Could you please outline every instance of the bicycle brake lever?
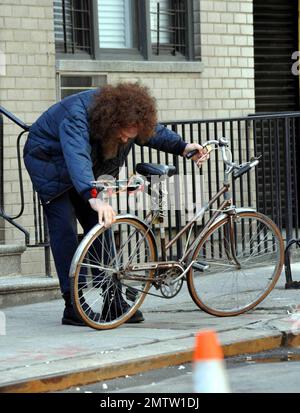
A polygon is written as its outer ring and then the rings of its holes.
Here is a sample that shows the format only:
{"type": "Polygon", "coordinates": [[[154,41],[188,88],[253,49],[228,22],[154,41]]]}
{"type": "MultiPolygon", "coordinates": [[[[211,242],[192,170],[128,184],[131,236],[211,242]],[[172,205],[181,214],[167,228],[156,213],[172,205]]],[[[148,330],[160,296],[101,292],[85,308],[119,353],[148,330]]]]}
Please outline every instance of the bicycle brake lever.
{"type": "Polygon", "coordinates": [[[262,158],[262,154],[258,154],[255,158],[255,156],[251,158],[250,157],[250,162],[252,162],[258,160],[262,158]]]}
{"type": "Polygon", "coordinates": [[[199,152],[198,149],[195,149],[191,151],[186,154],[186,158],[189,159],[190,159],[199,152]]]}
{"type": "MultiPolygon", "coordinates": [[[[205,157],[208,154],[213,150],[213,146],[211,145],[205,145],[207,146],[203,146],[203,150],[205,150],[205,154],[201,157],[205,157]]],[[[198,153],[199,153],[198,149],[194,149],[196,150],[193,150],[187,153],[186,157],[187,159],[191,159],[192,157],[198,153]]]]}

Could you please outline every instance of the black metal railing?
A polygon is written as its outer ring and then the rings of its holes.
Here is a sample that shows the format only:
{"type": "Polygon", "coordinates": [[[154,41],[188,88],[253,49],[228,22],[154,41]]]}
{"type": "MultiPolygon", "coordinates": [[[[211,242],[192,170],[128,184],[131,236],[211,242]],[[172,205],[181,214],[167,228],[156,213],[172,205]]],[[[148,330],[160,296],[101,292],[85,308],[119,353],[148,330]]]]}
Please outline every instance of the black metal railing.
{"type": "MultiPolygon", "coordinates": [[[[300,116],[300,111],[291,113],[258,115],[226,119],[210,119],[202,120],[169,122],[164,124],[179,133],[187,142],[202,142],[224,136],[228,138],[234,155],[234,161],[240,163],[247,161],[253,156],[262,155],[262,159],[254,174],[248,174],[237,180],[232,181],[233,203],[238,206],[251,206],[273,219],[281,230],[286,241],[299,236],[299,229],[298,186],[300,181],[297,176],[297,154],[300,149],[298,140],[300,116]]],[[[193,205],[197,205],[197,193],[201,190],[197,185],[197,173],[202,177],[201,181],[204,188],[201,188],[206,198],[210,198],[222,187],[224,166],[217,151],[200,172],[187,160],[146,148],[142,148],[142,161],[151,162],[173,163],[177,168],[178,176],[184,176],[191,169],[189,177],[183,188],[182,196],[186,198],[187,193],[191,192],[191,200],[193,205]]],[[[170,238],[174,227],[178,231],[187,218],[177,209],[174,214],[169,208],[168,215],[168,230],[170,238]]],[[[177,251],[171,251],[171,258],[181,253],[181,243],[177,242],[177,251]]],[[[135,161],[135,151],[133,151],[132,158],[133,168],[135,161]]],[[[174,195],[179,196],[175,188],[174,195]]]]}
{"type": "Polygon", "coordinates": [[[50,248],[48,229],[45,216],[43,212],[40,200],[36,192],[32,189],[32,210],[30,215],[33,217],[34,235],[34,241],[33,241],[29,230],[16,221],[24,214],[25,205],[24,188],[23,183],[21,145],[21,139],[29,130],[29,126],[5,109],[0,106],[0,169],[1,173],[0,178],[0,189],[1,193],[0,208],[0,240],[3,244],[5,241],[5,228],[4,221],[6,221],[12,225],[24,234],[26,247],[32,248],[35,247],[43,247],[45,256],[45,276],[51,277],[50,248]],[[13,215],[9,213],[5,210],[5,195],[3,190],[5,181],[4,158],[4,142],[3,119],[3,115],[9,119],[14,123],[19,126],[22,130],[17,137],[16,148],[16,155],[18,163],[19,191],[20,207],[19,212],[13,215]]]}
{"type": "MultiPolygon", "coordinates": [[[[201,143],[207,140],[225,136],[229,139],[235,162],[241,163],[248,160],[255,155],[262,154],[262,159],[255,173],[248,174],[239,179],[232,182],[232,191],[234,203],[238,206],[252,206],[272,218],[280,228],[287,243],[294,237],[299,238],[299,214],[298,207],[299,185],[297,160],[300,149],[298,136],[299,130],[300,112],[293,112],[234,118],[178,121],[165,123],[166,126],[177,132],[188,142],[197,142],[201,143]]],[[[156,162],[176,165],[177,171],[177,176],[168,180],[168,188],[173,197],[171,201],[172,207],[168,209],[166,216],[168,237],[173,236],[186,222],[194,209],[199,208],[199,204],[219,190],[223,181],[224,166],[217,151],[212,155],[210,160],[203,166],[202,170],[198,170],[192,162],[182,158],[145,147],[134,147],[126,161],[127,174],[133,173],[137,162],[156,162]]],[[[24,124],[7,112],[1,112],[23,128],[17,140],[17,148],[19,171],[21,208],[20,213],[13,217],[4,212],[3,194],[0,203],[1,207],[0,216],[25,233],[27,246],[43,246],[45,250],[45,258],[46,274],[50,275],[50,257],[47,227],[45,223],[41,205],[35,192],[33,191],[32,214],[34,218],[35,242],[30,243],[28,231],[21,227],[15,221],[23,213],[24,205],[24,194],[20,150],[20,140],[25,132],[24,124]]],[[[182,253],[182,243],[180,239],[170,250],[170,258],[174,258],[182,253]]],[[[0,121],[0,170],[3,170],[3,135],[0,121]]],[[[144,209],[132,211],[127,203],[126,209],[143,217],[146,213],[144,209]]],[[[3,172],[0,177],[0,188],[2,188],[5,177],[3,172]]],[[[117,209],[121,210],[118,202],[117,209]]]]}

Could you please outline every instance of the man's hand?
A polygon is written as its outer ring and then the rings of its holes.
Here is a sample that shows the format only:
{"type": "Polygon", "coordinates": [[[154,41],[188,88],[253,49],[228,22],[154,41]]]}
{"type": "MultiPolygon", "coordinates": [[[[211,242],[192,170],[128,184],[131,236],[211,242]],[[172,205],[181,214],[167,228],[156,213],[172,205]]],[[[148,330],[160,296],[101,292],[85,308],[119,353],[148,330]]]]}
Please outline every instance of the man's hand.
{"type": "Polygon", "coordinates": [[[103,224],[103,219],[104,221],[104,225],[106,228],[110,226],[116,219],[116,214],[112,207],[107,203],[97,198],[92,198],[88,200],[93,210],[94,210],[99,213],[98,214],[99,224],[103,224]]]}
{"type": "Polygon", "coordinates": [[[202,166],[202,162],[203,163],[209,159],[209,154],[206,149],[207,148],[204,148],[200,145],[196,143],[188,143],[185,148],[184,153],[183,151],[183,156],[185,156],[190,152],[193,150],[197,149],[198,151],[198,153],[193,156],[192,159],[196,163],[199,168],[202,166]]]}

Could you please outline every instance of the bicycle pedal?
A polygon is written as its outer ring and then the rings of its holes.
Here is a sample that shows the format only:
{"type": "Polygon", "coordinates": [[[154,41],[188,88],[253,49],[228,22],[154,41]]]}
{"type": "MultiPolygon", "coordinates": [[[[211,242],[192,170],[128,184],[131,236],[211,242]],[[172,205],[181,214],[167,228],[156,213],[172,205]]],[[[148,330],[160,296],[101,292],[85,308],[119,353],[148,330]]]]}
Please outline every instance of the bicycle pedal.
{"type": "Polygon", "coordinates": [[[209,269],[209,265],[206,263],[202,261],[196,261],[192,264],[192,268],[199,271],[203,272],[208,269],[209,269]]]}
{"type": "Polygon", "coordinates": [[[136,300],[136,296],[137,298],[138,291],[133,288],[129,287],[127,287],[125,294],[127,299],[130,301],[135,302],[136,300]]]}

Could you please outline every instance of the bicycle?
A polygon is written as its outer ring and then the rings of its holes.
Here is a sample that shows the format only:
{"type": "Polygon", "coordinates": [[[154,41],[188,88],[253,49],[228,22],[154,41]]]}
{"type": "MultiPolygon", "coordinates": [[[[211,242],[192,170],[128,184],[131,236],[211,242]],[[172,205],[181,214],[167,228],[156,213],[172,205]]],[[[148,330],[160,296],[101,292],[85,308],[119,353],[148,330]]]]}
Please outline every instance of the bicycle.
{"type": "MultiPolygon", "coordinates": [[[[223,186],[194,216],[180,231],[175,237],[166,242],[164,222],[164,191],[163,182],[176,173],[175,167],[157,164],[137,164],[136,171],[139,175],[128,183],[129,189],[134,191],[146,184],[158,207],[148,213],[144,221],[131,214],[118,215],[114,223],[107,229],[98,224],[83,238],[73,258],[70,270],[71,289],[74,308],[80,318],[89,326],[96,329],[111,329],[119,326],[129,319],[141,305],[148,294],[168,298],[174,297],[180,290],[185,280],[191,297],[199,309],[216,316],[233,316],[241,314],[252,309],[264,299],[274,287],[281,273],[284,261],[284,249],[283,240],[279,230],[271,219],[252,208],[236,208],[232,203],[229,180],[232,175],[235,180],[248,172],[259,163],[259,156],[239,165],[232,161],[232,154],[226,138],[204,142],[202,146],[211,150],[220,149],[225,167],[223,186]],[[187,232],[187,237],[183,253],[176,261],[167,261],[167,250],[187,232]],[[192,241],[193,227],[210,211],[210,217],[192,241]],[[151,228],[158,223],[161,238],[159,258],[157,241],[151,228]],[[216,210],[211,209],[212,205],[224,195],[224,200],[216,210]],[[154,189],[150,176],[160,177],[159,182],[154,189]],[[152,286],[157,293],[148,292],[152,286]]],[[[97,180],[94,184],[102,192],[118,188],[128,188],[124,182],[118,182],[115,186],[97,180]]],[[[186,157],[190,158],[196,153],[192,150],[186,157]]]]}

